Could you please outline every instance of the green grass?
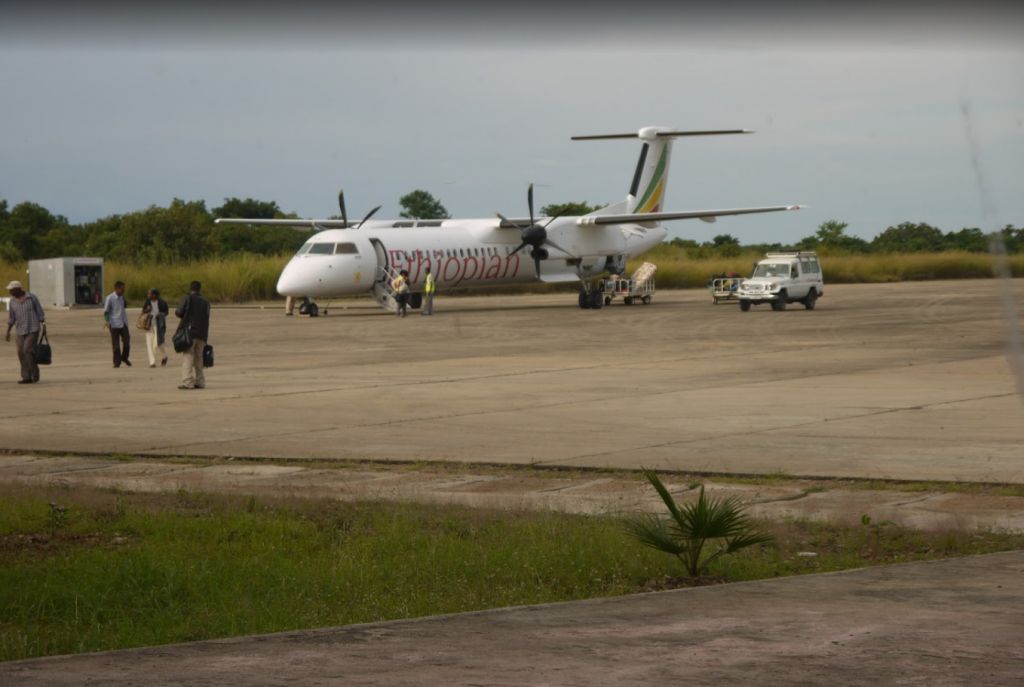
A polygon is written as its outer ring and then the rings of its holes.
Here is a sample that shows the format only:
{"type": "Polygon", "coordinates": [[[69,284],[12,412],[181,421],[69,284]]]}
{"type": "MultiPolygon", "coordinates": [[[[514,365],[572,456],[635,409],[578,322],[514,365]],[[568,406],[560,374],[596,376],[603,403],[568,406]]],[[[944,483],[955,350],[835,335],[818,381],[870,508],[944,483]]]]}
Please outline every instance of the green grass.
{"type": "MultiPolygon", "coordinates": [[[[629,539],[618,519],[549,513],[481,511],[464,508],[385,503],[344,503],[325,500],[275,500],[190,493],[136,494],[110,490],[15,487],[0,488],[0,660],[136,646],[613,595],[681,585],[678,563],[629,539]],[[67,508],[63,514],[51,509],[49,501],[67,508]]],[[[776,546],[746,550],[711,569],[712,579],[742,580],[856,567],[867,564],[993,551],[1024,547],[1024,536],[953,532],[925,534],[884,526],[876,542],[868,529],[799,522],[764,524],[778,538],[776,546]],[[820,553],[814,559],[795,556],[806,549],[820,553]]]]}

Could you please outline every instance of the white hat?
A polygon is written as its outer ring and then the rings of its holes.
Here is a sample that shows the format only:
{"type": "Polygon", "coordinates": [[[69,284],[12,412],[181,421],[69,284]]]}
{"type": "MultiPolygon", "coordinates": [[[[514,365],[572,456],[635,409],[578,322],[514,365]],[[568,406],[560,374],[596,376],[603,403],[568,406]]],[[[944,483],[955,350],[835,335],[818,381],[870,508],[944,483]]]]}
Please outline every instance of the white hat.
{"type": "Polygon", "coordinates": [[[21,282],[16,280],[12,280],[6,287],[8,291],[19,289],[23,289],[23,286],[21,282]]]}

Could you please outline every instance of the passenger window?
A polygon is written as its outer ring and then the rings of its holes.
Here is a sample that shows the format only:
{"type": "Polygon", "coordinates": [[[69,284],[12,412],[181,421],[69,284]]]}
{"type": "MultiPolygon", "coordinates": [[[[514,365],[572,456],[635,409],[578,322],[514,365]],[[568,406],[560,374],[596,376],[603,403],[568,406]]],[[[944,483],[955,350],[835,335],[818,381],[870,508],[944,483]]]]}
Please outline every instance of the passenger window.
{"type": "Polygon", "coordinates": [[[331,255],[334,251],[334,243],[315,243],[310,247],[309,254],[318,255],[331,255]]]}
{"type": "Polygon", "coordinates": [[[354,243],[339,243],[335,245],[334,253],[337,255],[340,254],[358,254],[358,249],[354,243]]]}

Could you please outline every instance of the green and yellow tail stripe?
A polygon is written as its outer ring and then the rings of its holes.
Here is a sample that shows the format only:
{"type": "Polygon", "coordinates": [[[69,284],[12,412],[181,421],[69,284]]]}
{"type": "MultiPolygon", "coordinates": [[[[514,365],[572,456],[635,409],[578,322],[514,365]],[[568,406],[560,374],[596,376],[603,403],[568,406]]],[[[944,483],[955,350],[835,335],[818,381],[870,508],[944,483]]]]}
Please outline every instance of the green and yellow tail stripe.
{"type": "Polygon", "coordinates": [[[663,148],[655,170],[651,180],[636,207],[634,212],[639,213],[655,212],[659,210],[664,191],[664,175],[666,164],[667,152],[667,148],[663,148]]]}

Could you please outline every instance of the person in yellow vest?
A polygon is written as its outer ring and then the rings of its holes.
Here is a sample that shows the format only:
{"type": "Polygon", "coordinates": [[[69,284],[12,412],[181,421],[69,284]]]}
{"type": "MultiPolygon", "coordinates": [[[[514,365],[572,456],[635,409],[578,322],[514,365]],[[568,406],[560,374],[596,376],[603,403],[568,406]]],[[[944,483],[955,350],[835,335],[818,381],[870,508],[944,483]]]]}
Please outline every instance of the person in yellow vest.
{"type": "Polygon", "coordinates": [[[436,289],[436,285],[434,276],[428,267],[425,272],[424,298],[421,311],[421,315],[432,315],[433,309],[433,300],[436,289]]]}
{"type": "Polygon", "coordinates": [[[391,285],[394,292],[397,305],[396,315],[399,317],[406,317],[410,291],[408,280],[408,272],[403,270],[392,280],[391,285]]]}

